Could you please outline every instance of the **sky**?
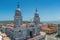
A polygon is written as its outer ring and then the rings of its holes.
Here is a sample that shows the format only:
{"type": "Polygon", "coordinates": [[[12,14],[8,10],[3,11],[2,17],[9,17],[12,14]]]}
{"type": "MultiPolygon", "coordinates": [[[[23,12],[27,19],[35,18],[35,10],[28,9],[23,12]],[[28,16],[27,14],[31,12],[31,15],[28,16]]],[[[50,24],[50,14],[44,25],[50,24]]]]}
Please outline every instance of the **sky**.
{"type": "MultiPolygon", "coordinates": [[[[36,8],[38,9],[38,11],[40,18],[41,21],[53,21],[60,20],[60,0],[19,0],[20,2],[20,7],[22,14],[24,22],[25,21],[31,21],[29,20],[33,19],[36,8]]],[[[0,21],[10,20],[14,20],[15,11],[16,9],[18,0],[0,0],[0,21]]]]}

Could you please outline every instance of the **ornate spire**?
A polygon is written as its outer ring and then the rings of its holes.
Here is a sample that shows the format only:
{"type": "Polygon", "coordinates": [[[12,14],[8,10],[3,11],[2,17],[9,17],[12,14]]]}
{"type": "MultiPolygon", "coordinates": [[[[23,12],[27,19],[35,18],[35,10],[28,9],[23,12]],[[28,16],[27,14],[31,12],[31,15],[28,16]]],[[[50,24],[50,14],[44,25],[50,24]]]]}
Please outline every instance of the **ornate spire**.
{"type": "Polygon", "coordinates": [[[36,7],[36,12],[38,12],[37,8],[36,7]]]}
{"type": "Polygon", "coordinates": [[[40,19],[37,8],[36,7],[34,18],[34,22],[35,24],[39,24],[40,23],[40,19]]]}
{"type": "Polygon", "coordinates": [[[21,7],[20,6],[20,5],[19,2],[20,4],[19,0],[18,1],[17,8],[21,7]]]}
{"type": "Polygon", "coordinates": [[[35,17],[38,17],[39,16],[37,8],[36,7],[35,13],[35,17]]]}
{"type": "Polygon", "coordinates": [[[15,9],[20,11],[20,1],[18,0],[17,7],[17,9],[15,9]]]}
{"type": "Polygon", "coordinates": [[[15,29],[18,25],[19,28],[21,24],[22,26],[22,17],[20,7],[20,0],[18,0],[17,8],[16,9],[14,19],[14,25],[15,29]],[[17,18],[17,16],[18,16],[18,17],[17,18]]]}
{"type": "Polygon", "coordinates": [[[21,16],[20,4],[20,1],[18,0],[17,5],[16,11],[15,12],[15,16],[21,16]]]}

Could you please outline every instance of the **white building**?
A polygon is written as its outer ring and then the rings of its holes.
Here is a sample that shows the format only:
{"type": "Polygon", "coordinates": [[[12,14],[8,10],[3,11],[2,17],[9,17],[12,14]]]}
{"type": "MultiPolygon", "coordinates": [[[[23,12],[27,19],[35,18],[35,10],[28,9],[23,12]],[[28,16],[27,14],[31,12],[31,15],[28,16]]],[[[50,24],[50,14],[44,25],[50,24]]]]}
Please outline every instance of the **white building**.
{"type": "MultiPolygon", "coordinates": [[[[21,11],[19,5],[19,1],[17,7],[17,8],[15,12],[14,21],[14,28],[13,29],[7,28],[6,27],[4,32],[9,36],[10,36],[11,40],[29,40],[33,38],[36,38],[33,40],[45,40],[46,34],[41,35],[43,34],[40,32],[40,19],[37,9],[36,10],[34,17],[34,18],[33,22],[27,24],[23,24],[22,22],[23,20],[21,11]]],[[[3,28],[3,30],[4,30],[4,29],[3,28]]]]}

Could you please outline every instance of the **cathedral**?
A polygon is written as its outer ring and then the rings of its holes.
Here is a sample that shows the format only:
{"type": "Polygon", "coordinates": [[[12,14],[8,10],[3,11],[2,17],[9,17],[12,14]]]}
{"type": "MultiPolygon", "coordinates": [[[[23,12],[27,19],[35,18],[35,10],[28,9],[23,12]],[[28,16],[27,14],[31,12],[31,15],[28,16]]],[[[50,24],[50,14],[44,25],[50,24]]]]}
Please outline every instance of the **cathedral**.
{"type": "Polygon", "coordinates": [[[23,18],[21,10],[19,4],[19,3],[18,1],[17,7],[15,12],[14,21],[14,27],[13,28],[3,27],[3,32],[5,32],[11,39],[12,40],[45,40],[46,34],[40,31],[40,19],[37,8],[36,9],[34,15],[33,21],[30,23],[24,24],[23,22],[23,18]]]}

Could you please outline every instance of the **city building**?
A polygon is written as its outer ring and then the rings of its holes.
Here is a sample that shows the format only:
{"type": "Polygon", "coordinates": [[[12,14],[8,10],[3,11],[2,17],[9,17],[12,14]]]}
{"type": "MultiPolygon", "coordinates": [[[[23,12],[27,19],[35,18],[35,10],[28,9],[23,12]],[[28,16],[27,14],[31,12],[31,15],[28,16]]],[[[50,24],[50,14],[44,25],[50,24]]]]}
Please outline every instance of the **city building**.
{"type": "MultiPolygon", "coordinates": [[[[14,27],[11,27],[11,24],[9,24],[6,26],[2,26],[3,30],[3,32],[7,34],[11,39],[12,40],[45,40],[46,34],[45,32],[41,32],[40,29],[41,25],[40,27],[40,19],[37,8],[34,15],[34,19],[33,22],[27,24],[21,23],[23,22],[23,18],[20,7],[19,6],[19,1],[15,12],[14,21],[14,27]]],[[[13,25],[12,24],[12,26],[13,26],[13,25]]]]}
{"type": "Polygon", "coordinates": [[[41,24],[41,29],[40,27],[41,31],[47,32],[45,33],[49,34],[57,33],[58,24],[41,24]]]}
{"type": "Polygon", "coordinates": [[[58,32],[58,35],[56,36],[60,37],[60,24],[58,24],[58,29],[57,27],[58,31],[57,29],[58,32]]]}

